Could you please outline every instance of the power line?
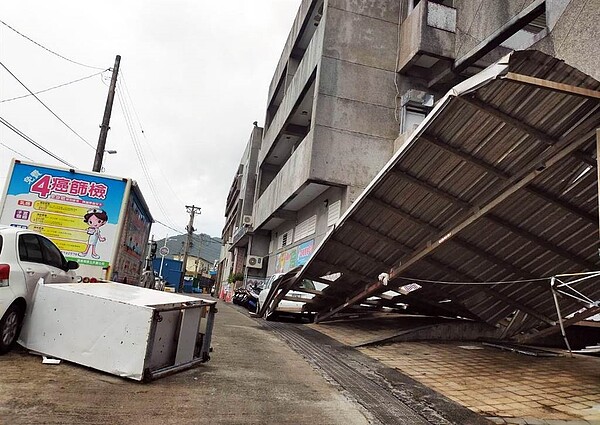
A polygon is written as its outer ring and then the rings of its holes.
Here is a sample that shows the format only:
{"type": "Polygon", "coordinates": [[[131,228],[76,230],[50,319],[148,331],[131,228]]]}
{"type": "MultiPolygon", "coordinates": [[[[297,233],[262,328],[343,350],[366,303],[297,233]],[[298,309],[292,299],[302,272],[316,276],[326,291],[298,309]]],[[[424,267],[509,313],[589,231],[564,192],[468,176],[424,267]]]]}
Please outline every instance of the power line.
{"type": "MultiPolygon", "coordinates": [[[[192,235],[192,239],[204,246],[208,246],[208,245],[211,241],[215,239],[215,238],[209,235],[206,235],[209,237],[203,238],[202,239],[201,234],[197,234],[193,233],[192,235]]],[[[178,233],[177,237],[178,236],[185,236],[186,232],[186,231],[172,227],[160,221],[155,219],[154,221],[159,224],[160,224],[165,227],[178,233]]]]}
{"type": "Polygon", "coordinates": [[[18,155],[23,157],[31,161],[35,161],[34,160],[27,156],[21,153],[1,142],[0,141],[0,145],[1,145],[7,149],[18,155]]]}
{"type": "Polygon", "coordinates": [[[167,228],[183,235],[184,233],[185,235],[185,231],[180,230],[182,229],[177,229],[166,224],[160,221],[155,219],[155,222],[162,225],[162,226],[167,227],[167,228]]]}
{"type": "Polygon", "coordinates": [[[143,150],[137,138],[136,132],[135,132],[126,100],[122,92],[121,85],[118,83],[117,88],[118,100],[125,119],[126,125],[132,141],[140,166],[159,209],[167,221],[173,226],[175,225],[170,220],[168,215],[161,201],[153,181],[151,178],[146,161],[143,155],[143,150]]]}
{"type": "MultiPolygon", "coordinates": [[[[211,241],[215,239],[215,238],[209,235],[206,235],[209,237],[203,238],[202,238],[200,234],[197,234],[193,233],[192,235],[192,239],[204,246],[208,246],[211,241]]],[[[186,233],[186,231],[169,226],[164,223],[160,221],[155,219],[155,222],[164,226],[178,233],[179,235],[177,236],[184,236],[186,233]]]]}
{"type": "MultiPolygon", "coordinates": [[[[125,72],[121,71],[121,79],[124,90],[124,94],[128,97],[130,103],[139,127],[140,131],[142,135],[146,141],[154,161],[158,163],[158,160],[153,150],[151,145],[148,141],[140,119],[128,89],[124,73],[125,72]]],[[[173,195],[174,195],[181,204],[184,204],[183,200],[178,196],[176,192],[173,188],[169,180],[163,171],[162,167],[159,167],[159,171],[163,177],[163,179],[173,195]]]]}
{"type": "Polygon", "coordinates": [[[37,100],[64,125],[79,138],[91,148],[95,151],[95,147],[82,137],[54,112],[39,98],[22,82],[0,61],[0,65],[14,78],[37,100]]]}
{"type": "MultiPolygon", "coordinates": [[[[50,91],[59,88],[85,80],[101,74],[108,70],[108,69],[98,72],[88,76],[71,81],[45,89],[41,90],[35,92],[36,95],[42,93],[50,91]]],[[[16,100],[32,96],[28,94],[24,95],[6,99],[0,101],[2,103],[16,100]]]]}
{"type": "Polygon", "coordinates": [[[4,118],[0,117],[0,123],[4,125],[12,131],[36,147],[55,159],[71,168],[76,168],[75,166],[69,163],[47,149],[35,141],[4,119],[4,118]]]}
{"type": "Polygon", "coordinates": [[[25,35],[9,25],[5,21],[0,20],[0,24],[1,23],[22,37],[28,40],[38,46],[54,55],[67,61],[84,67],[101,70],[102,68],[88,65],[72,60],[61,55],[49,49],[25,35]]]}
{"type": "Polygon", "coordinates": [[[132,141],[137,157],[150,188],[161,210],[165,216],[168,216],[163,208],[157,193],[154,183],[150,177],[150,173],[145,159],[143,154],[141,145],[138,140],[135,132],[126,100],[119,85],[118,90],[119,100],[132,141]]]}

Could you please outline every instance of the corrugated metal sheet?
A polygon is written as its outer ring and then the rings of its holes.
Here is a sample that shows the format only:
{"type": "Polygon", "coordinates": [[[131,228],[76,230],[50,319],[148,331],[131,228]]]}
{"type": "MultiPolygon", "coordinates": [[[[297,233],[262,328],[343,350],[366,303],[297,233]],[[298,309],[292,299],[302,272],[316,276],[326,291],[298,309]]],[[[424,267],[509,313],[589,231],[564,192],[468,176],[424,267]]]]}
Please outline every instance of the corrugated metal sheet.
{"type": "MultiPolygon", "coordinates": [[[[410,312],[468,317],[494,324],[504,324],[519,311],[519,324],[511,328],[511,334],[554,322],[558,318],[547,280],[539,279],[563,273],[600,270],[598,251],[598,180],[596,166],[596,128],[600,127],[599,99],[594,97],[600,85],[597,81],[556,59],[535,50],[515,53],[449,92],[341,219],[297,277],[318,280],[322,276],[338,272],[342,275],[312,300],[310,307],[322,320],[353,306],[373,304],[371,297],[416,281],[421,288],[406,295],[381,297],[375,304],[393,307],[398,303],[406,303],[410,312]],[[572,94],[560,87],[543,87],[548,81],[591,90],[587,93],[572,94]],[[515,82],[514,76],[528,76],[543,80],[542,86],[515,82]],[[387,286],[383,286],[378,278],[383,272],[390,275],[387,286]]],[[[600,282],[593,279],[576,287],[594,300],[600,299],[600,282]]],[[[564,296],[559,304],[565,314],[576,312],[583,305],[564,296]]]]}

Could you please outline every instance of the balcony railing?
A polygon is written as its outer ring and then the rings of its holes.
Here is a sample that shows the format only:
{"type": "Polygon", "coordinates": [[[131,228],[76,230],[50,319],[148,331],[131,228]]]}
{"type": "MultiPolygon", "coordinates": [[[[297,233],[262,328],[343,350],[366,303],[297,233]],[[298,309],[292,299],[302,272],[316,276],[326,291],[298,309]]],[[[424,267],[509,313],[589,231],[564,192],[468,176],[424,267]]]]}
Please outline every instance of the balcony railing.
{"type": "Polygon", "coordinates": [[[272,181],[257,200],[253,208],[254,228],[259,229],[273,212],[277,211],[293,194],[307,182],[311,174],[311,166],[312,144],[313,132],[311,131],[304,139],[272,181]]]}
{"type": "Polygon", "coordinates": [[[247,234],[251,233],[252,229],[252,227],[248,226],[241,226],[235,230],[232,236],[232,246],[236,246],[247,234]]]}

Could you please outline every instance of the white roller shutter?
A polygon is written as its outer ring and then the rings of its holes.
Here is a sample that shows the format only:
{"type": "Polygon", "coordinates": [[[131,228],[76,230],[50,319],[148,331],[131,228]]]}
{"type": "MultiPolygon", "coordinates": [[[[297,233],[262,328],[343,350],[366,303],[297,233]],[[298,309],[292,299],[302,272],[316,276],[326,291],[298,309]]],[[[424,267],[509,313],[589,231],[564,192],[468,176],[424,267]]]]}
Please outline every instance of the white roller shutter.
{"type": "Polygon", "coordinates": [[[341,200],[339,200],[328,205],[328,212],[327,225],[328,227],[333,225],[336,223],[340,216],[341,210],[341,200]]]}
{"type": "Polygon", "coordinates": [[[316,231],[316,225],[317,215],[314,215],[306,220],[300,223],[296,226],[294,242],[298,241],[315,233],[316,231]]]}

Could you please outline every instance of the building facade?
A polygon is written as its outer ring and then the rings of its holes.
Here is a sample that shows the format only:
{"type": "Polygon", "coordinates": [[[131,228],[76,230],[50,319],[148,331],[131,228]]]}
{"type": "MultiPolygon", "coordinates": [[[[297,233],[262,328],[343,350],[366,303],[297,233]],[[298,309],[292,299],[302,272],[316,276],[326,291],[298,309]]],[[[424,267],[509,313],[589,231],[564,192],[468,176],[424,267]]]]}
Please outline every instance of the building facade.
{"type": "Polygon", "coordinates": [[[222,245],[217,278],[220,288],[227,284],[231,276],[238,274],[254,276],[255,275],[261,276],[262,264],[251,267],[246,272],[246,266],[253,233],[253,222],[252,218],[256,183],[256,164],[262,138],[263,129],[255,123],[251,133],[229,191],[226,203],[226,222],[222,234],[222,245]]]}
{"type": "Polygon", "coordinates": [[[286,271],[305,262],[328,231],[418,125],[438,99],[457,83],[477,73],[512,50],[535,49],[564,60],[595,78],[599,77],[598,59],[600,49],[594,39],[600,10],[600,3],[575,0],[508,0],[500,2],[475,2],[463,0],[387,0],[365,1],[335,0],[303,0],[269,87],[265,123],[258,146],[249,142],[244,159],[249,151],[258,152],[255,161],[242,162],[240,170],[254,172],[255,188],[242,194],[235,179],[228,198],[223,239],[232,241],[224,250],[231,255],[228,272],[243,271],[248,257],[260,258],[261,267],[252,266],[252,276],[264,276],[286,271]],[[243,233],[242,237],[234,238],[234,231],[243,233]],[[244,229],[241,220],[250,224],[244,229]]]}

